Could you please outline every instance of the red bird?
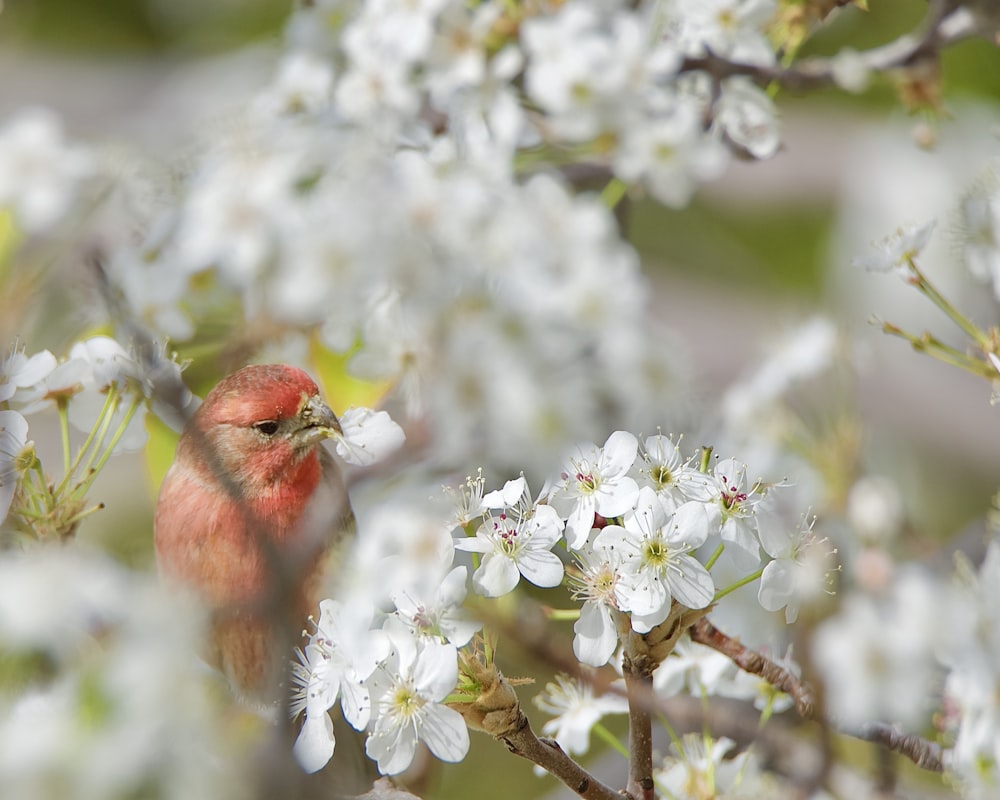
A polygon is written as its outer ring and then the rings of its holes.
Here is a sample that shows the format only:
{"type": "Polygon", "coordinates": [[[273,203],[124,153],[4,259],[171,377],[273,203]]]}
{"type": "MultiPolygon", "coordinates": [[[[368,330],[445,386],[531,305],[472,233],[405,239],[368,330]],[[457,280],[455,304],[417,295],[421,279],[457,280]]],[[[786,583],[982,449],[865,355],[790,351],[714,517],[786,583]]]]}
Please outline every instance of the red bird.
{"type": "Polygon", "coordinates": [[[207,659],[226,675],[239,695],[261,705],[279,700],[279,685],[299,635],[320,600],[323,575],[335,545],[354,532],[354,517],[341,473],[321,442],[340,427],[338,419],[321,397],[316,383],[300,369],[282,365],[248,366],[226,377],[209,393],[181,436],[173,463],[161,488],[155,516],[155,552],[162,577],[194,589],[211,609],[212,623],[207,659]]]}

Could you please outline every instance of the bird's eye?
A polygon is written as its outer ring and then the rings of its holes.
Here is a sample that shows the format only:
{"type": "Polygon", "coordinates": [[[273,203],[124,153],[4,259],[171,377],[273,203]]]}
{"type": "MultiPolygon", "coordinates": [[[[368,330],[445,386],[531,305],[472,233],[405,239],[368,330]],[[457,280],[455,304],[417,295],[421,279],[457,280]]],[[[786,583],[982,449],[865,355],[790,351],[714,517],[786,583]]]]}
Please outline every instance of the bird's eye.
{"type": "Polygon", "coordinates": [[[279,425],[276,420],[265,420],[253,424],[253,428],[265,436],[272,436],[277,432],[279,425]]]}

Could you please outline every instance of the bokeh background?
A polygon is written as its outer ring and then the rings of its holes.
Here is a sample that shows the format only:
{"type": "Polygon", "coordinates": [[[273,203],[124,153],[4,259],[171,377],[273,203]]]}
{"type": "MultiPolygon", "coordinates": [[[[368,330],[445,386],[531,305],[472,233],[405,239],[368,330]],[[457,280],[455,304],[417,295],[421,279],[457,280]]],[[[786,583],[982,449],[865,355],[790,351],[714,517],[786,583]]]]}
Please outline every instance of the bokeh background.
{"type": "MultiPolygon", "coordinates": [[[[722,178],[704,187],[688,208],[674,211],[637,196],[624,206],[619,217],[651,280],[652,305],[670,333],[662,345],[673,350],[692,381],[671,419],[697,418],[693,410],[717,403],[802,324],[818,315],[833,321],[843,334],[841,358],[834,372],[795,396],[793,406],[821,432],[805,442],[822,458],[822,448],[855,447],[854,461],[866,475],[892,474],[901,492],[905,525],[900,549],[948,569],[955,548],[977,557],[992,494],[1000,482],[1000,410],[990,406],[990,387],[982,380],[924,357],[870,323],[873,315],[917,332],[928,329],[962,346],[939,311],[892,276],[868,274],[851,266],[850,259],[899,226],[938,219],[936,235],[921,264],[949,296],[983,327],[999,322],[994,290],[973,280],[961,260],[957,203],[1000,159],[1000,49],[975,38],[944,51],[942,112],[936,115],[903,111],[890,77],[876,77],[860,95],[829,89],[800,96],[779,92],[784,146],[769,162],[734,163],[722,178]]],[[[223,121],[248,94],[266,81],[277,60],[288,3],[265,0],[91,0],[8,0],[0,17],[0,122],[25,105],[45,105],[59,112],[71,137],[120,149],[123,164],[131,152],[153,154],[165,167],[186,157],[202,132],[223,121]]],[[[164,450],[113,459],[92,493],[108,507],[81,527],[80,537],[110,550],[131,567],[150,568],[152,511],[164,450]]],[[[64,264],[39,285],[5,274],[3,290],[23,304],[15,328],[0,322],[2,334],[60,354],[76,336],[84,279],[64,264]]],[[[848,8],[806,45],[803,55],[836,53],[846,42],[860,49],[887,42],[912,29],[927,7],[921,0],[871,0],[869,12],[848,8]]],[[[482,737],[474,737],[472,756],[463,764],[442,770],[429,796],[459,798],[488,762],[503,760],[503,780],[475,782],[480,799],[539,795],[553,789],[482,737]]],[[[505,669],[545,677],[544,668],[514,646],[505,669]]],[[[58,442],[36,434],[47,426],[39,420],[31,425],[43,457],[57,464],[58,442]]],[[[186,374],[192,389],[202,394],[214,376],[195,367],[186,374]]],[[[692,436],[711,436],[702,419],[692,436]]]]}

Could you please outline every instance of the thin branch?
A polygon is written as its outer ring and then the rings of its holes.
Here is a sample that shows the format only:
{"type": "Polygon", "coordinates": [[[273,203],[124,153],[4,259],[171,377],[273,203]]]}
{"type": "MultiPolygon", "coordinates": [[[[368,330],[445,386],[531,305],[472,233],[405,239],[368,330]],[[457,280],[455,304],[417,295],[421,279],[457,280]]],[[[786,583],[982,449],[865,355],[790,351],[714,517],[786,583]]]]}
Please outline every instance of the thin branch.
{"type": "MultiPolygon", "coordinates": [[[[928,12],[916,29],[886,44],[857,54],[858,61],[867,71],[884,72],[909,65],[919,60],[922,56],[934,54],[943,47],[974,35],[978,32],[968,26],[946,25],[955,9],[955,4],[946,0],[933,0],[929,4],[928,12]]],[[[792,91],[801,91],[835,85],[838,63],[835,58],[818,57],[803,59],[790,66],[739,64],[710,53],[703,57],[685,59],[680,68],[681,72],[704,71],[717,80],[737,75],[747,76],[762,84],[775,82],[792,91]]]]}
{"type": "Polygon", "coordinates": [[[938,744],[916,735],[903,733],[894,726],[884,723],[868,723],[858,731],[839,731],[853,737],[879,744],[910,759],[916,766],[934,772],[944,772],[943,748],[938,744]]]}
{"type": "Polygon", "coordinates": [[[632,797],[644,800],[654,800],[654,783],[652,775],[652,720],[649,701],[652,691],[651,671],[627,657],[623,661],[623,670],[628,700],[629,716],[629,769],[627,791],[632,797]]]}
{"type": "Polygon", "coordinates": [[[791,696],[795,703],[798,713],[805,718],[810,719],[814,717],[815,703],[811,688],[786,669],[780,666],[759,652],[750,649],[737,640],[720,631],[705,618],[701,618],[691,626],[690,633],[692,640],[723,653],[746,672],[760,676],[770,684],[791,696]]]}
{"type": "MultiPolygon", "coordinates": [[[[773,686],[790,695],[794,700],[798,713],[805,719],[817,719],[816,704],[811,688],[804,682],[760,653],[749,648],[716,628],[706,619],[702,617],[689,628],[692,640],[712,648],[726,655],[744,671],[760,676],[773,686]]],[[[910,759],[918,767],[939,773],[943,771],[943,748],[938,744],[917,735],[904,733],[890,725],[875,722],[867,724],[859,730],[834,729],[839,733],[863,740],[879,744],[910,759]]]]}
{"type": "Polygon", "coordinates": [[[605,785],[592,776],[564,752],[555,741],[538,738],[532,730],[526,716],[519,710],[515,723],[511,728],[496,735],[508,748],[511,752],[532,762],[555,776],[584,800],[628,800],[629,795],[624,795],[605,785]]]}

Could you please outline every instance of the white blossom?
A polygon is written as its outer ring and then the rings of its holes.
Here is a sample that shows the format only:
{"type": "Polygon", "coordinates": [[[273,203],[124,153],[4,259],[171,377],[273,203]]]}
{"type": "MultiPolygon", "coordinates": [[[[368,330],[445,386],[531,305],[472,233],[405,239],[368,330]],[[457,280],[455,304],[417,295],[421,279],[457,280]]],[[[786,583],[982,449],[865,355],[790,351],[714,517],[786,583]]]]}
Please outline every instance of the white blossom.
{"type": "Polygon", "coordinates": [[[65,142],[60,120],[54,112],[46,108],[32,107],[21,111],[0,128],[0,206],[11,205],[18,221],[29,233],[39,232],[57,222],[71,207],[82,181],[96,172],[95,157],[83,147],[65,142]]]}
{"type": "Polygon", "coordinates": [[[333,755],[335,744],[332,724],[328,712],[339,701],[345,719],[358,730],[364,729],[370,719],[372,702],[365,681],[388,651],[388,641],[377,632],[370,630],[375,610],[355,600],[348,606],[328,598],[320,603],[321,614],[314,633],[294,668],[293,677],[296,687],[291,708],[293,716],[305,711],[305,719],[293,749],[296,758],[305,771],[312,772],[322,769],[333,755]]]}
{"type": "Polygon", "coordinates": [[[482,626],[479,622],[466,618],[460,610],[466,594],[467,567],[458,565],[443,580],[421,596],[415,590],[404,590],[393,593],[392,600],[396,607],[396,614],[415,635],[440,637],[457,647],[465,646],[482,626]]]}
{"type": "Polygon", "coordinates": [[[387,412],[360,407],[347,409],[339,419],[341,432],[334,434],[337,454],[347,463],[359,466],[368,466],[384,459],[397,450],[403,443],[405,436],[400,426],[392,420],[387,412]]]}
{"type": "Polygon", "coordinates": [[[374,724],[366,744],[366,753],[377,762],[381,774],[397,774],[410,766],[418,740],[424,742],[434,755],[444,761],[457,762],[464,758],[469,746],[468,731],[460,714],[440,703],[455,689],[458,678],[457,652],[453,646],[426,638],[416,639],[407,633],[394,630],[390,632],[392,648],[386,660],[376,668],[369,683],[374,704],[374,724]]]}
{"type": "Polygon", "coordinates": [[[877,252],[873,255],[855,257],[852,262],[854,266],[877,272],[893,272],[906,281],[914,275],[911,262],[926,246],[929,241],[936,223],[933,220],[920,226],[913,225],[899,228],[895,233],[873,244],[877,252]]]}
{"type": "Polygon", "coordinates": [[[543,723],[542,733],[553,738],[564,751],[572,755],[584,754],[588,751],[591,729],[607,714],[623,714],[628,712],[628,703],[624,694],[612,692],[597,696],[590,684],[558,674],[554,682],[547,683],[544,691],[533,698],[534,704],[542,711],[555,717],[543,723]]]}
{"type": "Polygon", "coordinates": [[[633,434],[623,431],[617,431],[610,435],[602,449],[591,443],[577,445],[574,453],[566,460],[562,473],[550,491],[550,501],[566,520],[566,538],[570,549],[577,549],[586,541],[594,524],[595,513],[607,518],[616,517],[631,509],[636,499],[638,488],[635,480],[627,475],[635,460],[638,450],[638,442],[633,434]]]}
{"type": "Polygon", "coordinates": [[[487,596],[498,596],[509,593],[516,587],[521,576],[538,586],[547,587],[556,586],[562,581],[564,569],[561,560],[550,550],[562,536],[562,525],[558,515],[550,505],[532,504],[525,479],[521,477],[506,484],[503,491],[484,501],[487,506],[494,504],[487,512],[474,538],[457,538],[454,543],[457,549],[483,554],[482,562],[473,575],[473,584],[477,591],[487,596]]]}
{"type": "Polygon", "coordinates": [[[692,501],[681,506],[672,514],[668,514],[652,489],[645,487],[640,490],[635,509],[625,515],[623,526],[609,525],[603,528],[594,541],[595,548],[615,550],[621,561],[615,591],[619,609],[630,612],[633,630],[644,634],[668,618],[672,599],[690,608],[703,608],[712,602],[715,590],[711,576],[702,564],[689,553],[703,544],[708,534],[703,504],[692,501]]]}

